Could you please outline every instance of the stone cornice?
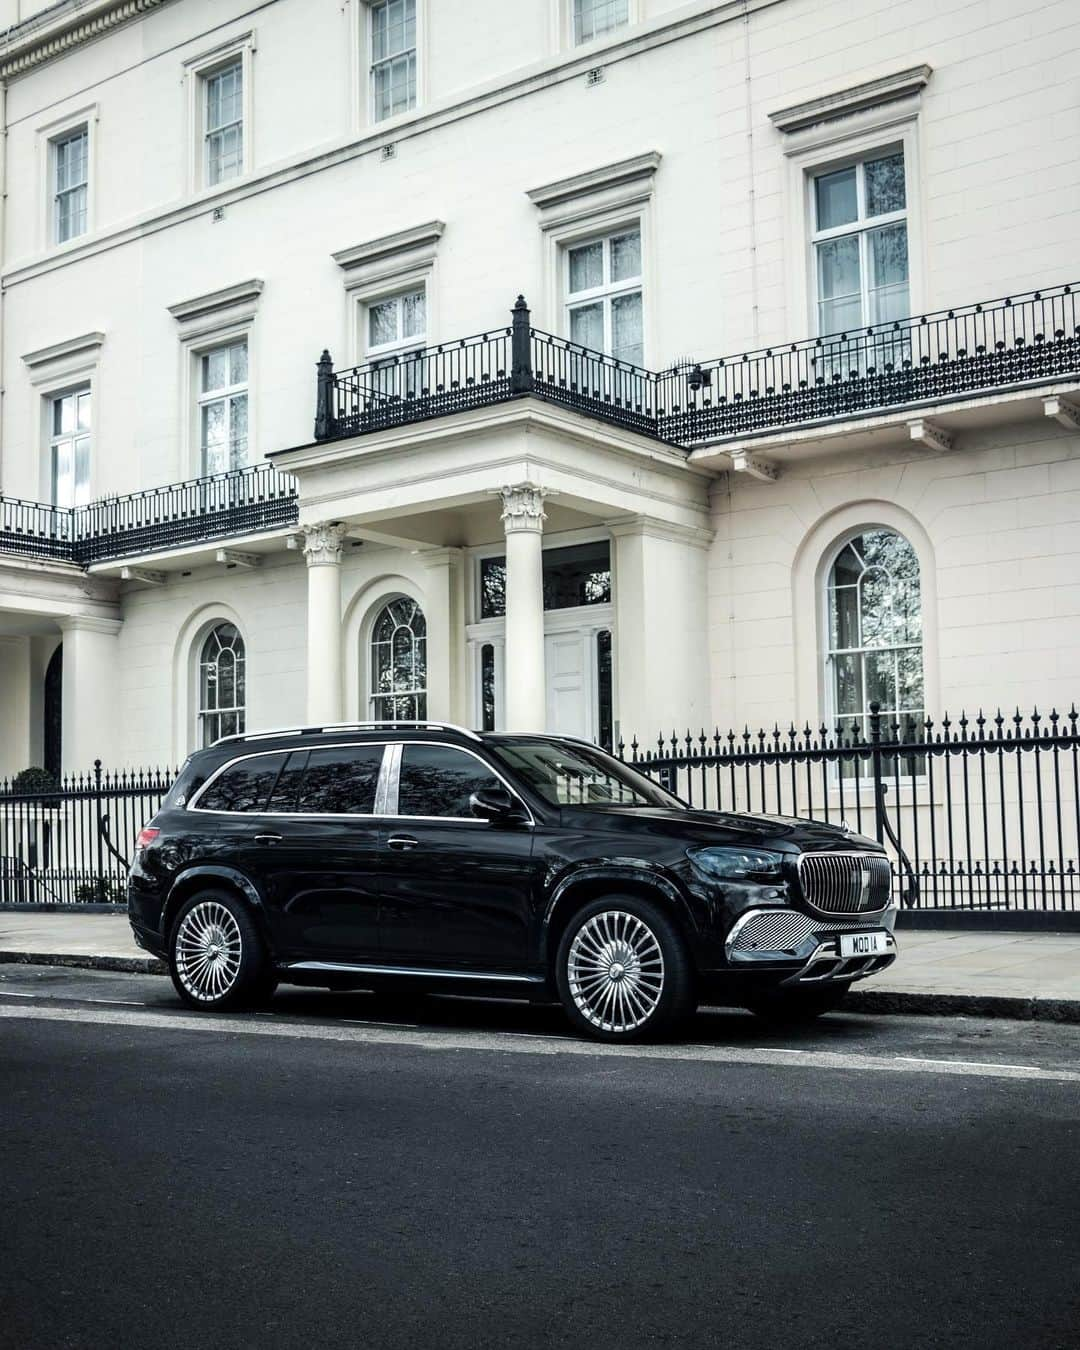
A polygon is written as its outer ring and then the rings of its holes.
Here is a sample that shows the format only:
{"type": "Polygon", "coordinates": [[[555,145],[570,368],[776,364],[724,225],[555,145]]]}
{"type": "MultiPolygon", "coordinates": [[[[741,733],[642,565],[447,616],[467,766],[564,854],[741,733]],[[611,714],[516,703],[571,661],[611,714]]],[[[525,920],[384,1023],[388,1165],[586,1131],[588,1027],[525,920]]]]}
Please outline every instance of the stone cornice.
{"type": "Polygon", "coordinates": [[[527,191],[527,197],[542,211],[585,196],[616,189],[635,188],[649,190],[661,160],[661,152],[649,151],[638,155],[574,175],[527,191]]]}
{"type": "Polygon", "coordinates": [[[333,253],[331,258],[343,269],[350,270],[403,254],[434,249],[445,230],[445,222],[435,220],[377,238],[333,253]]]}
{"type": "Polygon", "coordinates": [[[94,331],[22,355],[22,360],[32,370],[41,366],[100,348],[105,340],[105,333],[98,331],[94,331]]]}
{"type": "Polygon", "coordinates": [[[68,0],[11,28],[0,36],[0,79],[11,79],[64,54],[83,43],[91,41],[165,3],[170,0],[68,0]]]}
{"type": "Polygon", "coordinates": [[[184,323],[203,318],[240,305],[252,305],[256,302],[264,287],[264,282],[256,277],[206,294],[168,306],[169,313],[179,322],[184,323]]]}
{"type": "Polygon", "coordinates": [[[931,65],[922,64],[830,94],[817,97],[769,114],[770,119],[780,132],[789,133],[826,122],[846,117],[869,108],[893,102],[919,94],[933,74],[931,65]]]}

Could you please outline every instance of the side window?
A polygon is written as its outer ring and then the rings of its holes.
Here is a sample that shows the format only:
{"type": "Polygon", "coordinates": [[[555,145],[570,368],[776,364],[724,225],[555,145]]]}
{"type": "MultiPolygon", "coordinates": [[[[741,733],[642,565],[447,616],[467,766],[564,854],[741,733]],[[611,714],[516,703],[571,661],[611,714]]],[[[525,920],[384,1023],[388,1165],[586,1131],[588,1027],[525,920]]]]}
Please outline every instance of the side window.
{"type": "Polygon", "coordinates": [[[293,810],[303,813],[373,815],[376,790],[385,746],[378,744],[311,750],[293,810]]]}
{"type": "Polygon", "coordinates": [[[265,809],[267,801],[285,761],[285,757],[281,752],[251,757],[236,764],[220,775],[201,796],[197,803],[198,809],[244,813],[259,812],[265,809]]]}
{"type": "Polygon", "coordinates": [[[310,753],[306,750],[300,750],[290,754],[278,778],[267,807],[269,812],[293,813],[298,810],[299,791],[310,753]]]}
{"type": "Polygon", "coordinates": [[[465,751],[447,746],[406,744],[403,748],[400,773],[397,814],[403,816],[473,818],[469,803],[470,794],[480,789],[502,786],[498,777],[478,759],[465,751]]]}

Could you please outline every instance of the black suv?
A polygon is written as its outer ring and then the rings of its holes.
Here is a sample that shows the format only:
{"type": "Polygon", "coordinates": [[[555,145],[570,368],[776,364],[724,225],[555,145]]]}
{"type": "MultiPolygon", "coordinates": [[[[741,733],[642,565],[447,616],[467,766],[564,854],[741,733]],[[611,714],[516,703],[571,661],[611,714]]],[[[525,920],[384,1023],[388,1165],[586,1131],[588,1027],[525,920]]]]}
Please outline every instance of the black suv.
{"type": "Polygon", "coordinates": [[[473,732],[437,723],[380,723],[298,729],[227,738],[189,758],[155,818],[140,834],[129,880],[129,917],[139,945],[168,960],[177,992],[192,1007],[225,1009],[268,997],[278,983],[367,988],[412,982],[433,991],[466,990],[561,1002],[576,1029],[606,1040],[632,1040],[667,1032],[702,1000],[744,1006],[779,1019],[810,1017],[836,1006],[852,981],[882,970],[896,958],[890,865],[879,843],[839,828],[805,820],[696,811],[646,777],[591,744],[553,736],[473,732]]]}

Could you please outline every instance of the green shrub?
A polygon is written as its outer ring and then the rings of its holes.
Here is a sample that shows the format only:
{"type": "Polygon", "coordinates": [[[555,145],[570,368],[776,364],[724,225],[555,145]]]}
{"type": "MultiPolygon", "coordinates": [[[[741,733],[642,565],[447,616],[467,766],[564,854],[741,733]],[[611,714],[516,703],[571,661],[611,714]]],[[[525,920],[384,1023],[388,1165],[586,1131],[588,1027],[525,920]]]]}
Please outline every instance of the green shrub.
{"type": "Polygon", "coordinates": [[[59,790],[59,783],[51,773],[40,767],[27,767],[18,773],[12,781],[11,788],[13,793],[24,795],[39,793],[55,792],[59,790]]]}

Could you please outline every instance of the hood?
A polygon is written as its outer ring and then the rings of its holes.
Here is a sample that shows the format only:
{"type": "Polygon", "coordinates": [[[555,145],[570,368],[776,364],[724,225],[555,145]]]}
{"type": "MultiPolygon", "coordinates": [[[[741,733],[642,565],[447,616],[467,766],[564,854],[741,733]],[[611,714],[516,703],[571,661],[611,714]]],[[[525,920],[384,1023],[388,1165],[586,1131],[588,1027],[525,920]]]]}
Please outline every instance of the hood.
{"type": "Polygon", "coordinates": [[[612,803],[592,805],[579,810],[593,820],[603,818],[631,829],[636,825],[640,828],[682,837],[692,844],[749,845],[772,848],[782,852],[799,852],[811,850],[844,849],[881,851],[881,846],[875,839],[824,822],[788,816],[710,811],[691,808],[661,807],[628,807],[612,803]]]}

